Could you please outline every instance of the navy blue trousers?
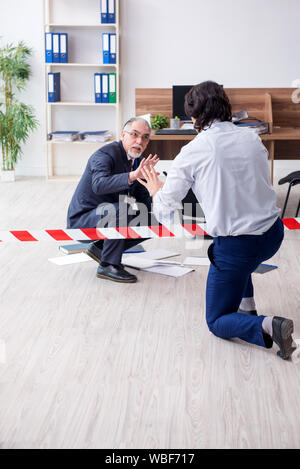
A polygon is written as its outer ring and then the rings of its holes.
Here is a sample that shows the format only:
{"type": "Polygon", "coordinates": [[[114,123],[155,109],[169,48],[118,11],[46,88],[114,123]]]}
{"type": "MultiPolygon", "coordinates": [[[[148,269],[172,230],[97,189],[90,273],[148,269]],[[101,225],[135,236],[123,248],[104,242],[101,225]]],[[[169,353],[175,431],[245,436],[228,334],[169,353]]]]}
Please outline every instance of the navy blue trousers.
{"type": "MultiPolygon", "coordinates": [[[[97,209],[96,213],[99,218],[97,225],[98,228],[105,227],[147,226],[148,224],[153,223],[153,218],[150,212],[144,209],[141,215],[140,211],[132,212],[127,203],[115,203],[113,204],[102,204],[101,208],[97,209]],[[138,224],[132,223],[136,220],[138,216],[138,224]]],[[[102,248],[101,261],[111,264],[119,265],[124,251],[141,243],[149,238],[140,238],[136,239],[116,239],[100,241],[97,242],[98,246],[102,248]]]]}
{"type": "Polygon", "coordinates": [[[278,251],[284,236],[284,229],[282,221],[278,218],[271,228],[265,233],[261,235],[248,235],[221,237],[214,238],[213,243],[209,246],[208,253],[211,263],[207,279],[206,296],[206,318],[209,329],[213,334],[224,339],[239,338],[247,342],[269,348],[273,345],[270,337],[262,332],[262,322],[265,316],[254,316],[237,312],[242,298],[254,297],[251,275],[262,262],[270,258],[278,251]]]}

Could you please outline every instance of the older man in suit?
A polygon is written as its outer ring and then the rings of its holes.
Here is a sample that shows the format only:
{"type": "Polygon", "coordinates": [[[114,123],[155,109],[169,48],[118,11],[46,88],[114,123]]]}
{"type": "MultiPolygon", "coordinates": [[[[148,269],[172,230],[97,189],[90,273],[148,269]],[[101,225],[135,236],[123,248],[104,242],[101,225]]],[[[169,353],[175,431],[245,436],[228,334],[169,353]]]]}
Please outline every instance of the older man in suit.
{"type": "MultiPolygon", "coordinates": [[[[83,175],[76,189],[69,206],[67,224],[68,228],[91,228],[109,226],[126,226],[138,214],[144,213],[143,224],[147,225],[152,200],[148,192],[137,180],[142,177],[142,168],[153,166],[159,161],[157,156],[149,155],[147,159],[140,159],[150,140],[151,128],[146,120],[133,117],[125,124],[122,132],[120,141],[108,144],[97,150],[89,159],[83,175]],[[139,212],[135,211],[138,206],[139,212]]],[[[124,251],[144,240],[143,239],[121,240],[102,240],[91,243],[88,247],[87,254],[99,263],[97,271],[97,277],[124,283],[133,283],[137,281],[137,277],[125,270],[121,264],[122,255],[124,251]]]]}

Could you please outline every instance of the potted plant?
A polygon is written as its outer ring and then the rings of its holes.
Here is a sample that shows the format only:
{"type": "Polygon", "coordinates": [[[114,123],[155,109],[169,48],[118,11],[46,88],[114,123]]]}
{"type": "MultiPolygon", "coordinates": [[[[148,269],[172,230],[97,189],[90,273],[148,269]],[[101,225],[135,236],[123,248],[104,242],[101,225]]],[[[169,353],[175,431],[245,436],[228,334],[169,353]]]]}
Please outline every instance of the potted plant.
{"type": "Polygon", "coordinates": [[[38,122],[34,115],[34,110],[32,106],[24,104],[17,99],[14,92],[23,90],[30,76],[30,67],[26,60],[31,54],[31,50],[21,41],[15,46],[8,44],[0,49],[0,140],[2,155],[2,164],[1,179],[5,181],[10,180],[14,180],[14,170],[17,162],[22,154],[21,144],[25,143],[28,139],[30,132],[37,128],[38,122]]]}
{"type": "Polygon", "coordinates": [[[168,127],[169,119],[161,114],[157,114],[152,120],[152,128],[156,130],[162,129],[166,127],[168,127]]]}

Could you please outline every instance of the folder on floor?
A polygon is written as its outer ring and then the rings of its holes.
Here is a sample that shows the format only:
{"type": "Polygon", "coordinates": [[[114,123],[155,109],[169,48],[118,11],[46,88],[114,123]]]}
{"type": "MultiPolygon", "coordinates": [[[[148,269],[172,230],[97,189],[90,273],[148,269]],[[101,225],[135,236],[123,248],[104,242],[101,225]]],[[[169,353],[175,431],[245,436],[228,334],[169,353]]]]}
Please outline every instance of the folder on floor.
{"type": "Polygon", "coordinates": [[[108,0],[108,23],[115,23],[116,19],[115,8],[115,0],[108,0]]]}
{"type": "Polygon", "coordinates": [[[102,99],[101,103],[109,103],[109,74],[103,73],[101,75],[101,81],[102,99]]]}
{"type": "Polygon", "coordinates": [[[66,33],[60,33],[59,35],[60,39],[59,50],[60,50],[59,55],[60,53],[60,62],[63,63],[67,63],[68,61],[68,34],[66,33]]]}
{"type": "Polygon", "coordinates": [[[53,37],[52,39],[53,33],[49,32],[46,32],[45,35],[45,62],[48,63],[52,63],[53,61],[53,37]]]}
{"type": "Polygon", "coordinates": [[[116,64],[116,34],[114,33],[110,33],[109,36],[109,63],[112,64],[116,64]]]}
{"type": "Polygon", "coordinates": [[[60,101],[60,74],[59,72],[55,73],[49,72],[48,75],[48,102],[56,102],[60,101]]]}
{"type": "Polygon", "coordinates": [[[109,76],[109,103],[116,103],[116,73],[110,73],[109,76]]]}
{"type": "Polygon", "coordinates": [[[52,34],[53,46],[53,63],[59,63],[60,61],[60,46],[59,48],[60,41],[60,37],[59,33],[54,33],[52,34]]]}
{"type": "Polygon", "coordinates": [[[101,84],[101,74],[99,73],[95,73],[94,76],[94,87],[95,99],[95,103],[101,103],[102,101],[101,84]]]}
{"type": "Polygon", "coordinates": [[[100,0],[101,6],[101,23],[108,23],[108,0],[100,0]]]}
{"type": "Polygon", "coordinates": [[[102,33],[102,40],[103,58],[103,64],[109,64],[110,54],[110,37],[109,33],[102,33]]]}

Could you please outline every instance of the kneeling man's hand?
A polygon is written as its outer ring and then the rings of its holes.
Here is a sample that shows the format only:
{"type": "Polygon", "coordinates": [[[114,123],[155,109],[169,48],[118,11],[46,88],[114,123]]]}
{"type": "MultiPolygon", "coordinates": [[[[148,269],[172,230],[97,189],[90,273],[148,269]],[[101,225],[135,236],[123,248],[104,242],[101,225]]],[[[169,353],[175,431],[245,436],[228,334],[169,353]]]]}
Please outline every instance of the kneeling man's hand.
{"type": "Polygon", "coordinates": [[[158,177],[159,173],[156,172],[154,168],[150,166],[150,168],[146,167],[141,169],[142,175],[143,180],[139,178],[138,181],[147,189],[149,193],[152,197],[164,186],[164,182],[160,181],[158,177]]]}

